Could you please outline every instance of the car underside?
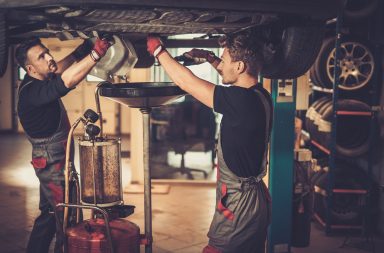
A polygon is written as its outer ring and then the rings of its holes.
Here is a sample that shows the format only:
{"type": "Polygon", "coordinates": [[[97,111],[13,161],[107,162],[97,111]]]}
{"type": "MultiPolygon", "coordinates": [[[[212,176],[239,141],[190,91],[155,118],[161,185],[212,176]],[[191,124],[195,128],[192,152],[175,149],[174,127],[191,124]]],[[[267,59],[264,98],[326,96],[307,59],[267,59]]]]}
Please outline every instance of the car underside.
{"type": "Polygon", "coordinates": [[[169,35],[190,34],[197,34],[195,40],[191,40],[186,44],[179,43],[174,45],[210,47],[218,45],[211,39],[221,34],[234,33],[249,29],[256,30],[266,43],[267,65],[263,74],[267,77],[290,78],[301,74],[308,69],[320,47],[323,26],[325,20],[335,17],[340,5],[341,1],[337,1],[338,5],[333,1],[313,1],[293,0],[288,2],[283,0],[231,1],[220,1],[216,0],[208,1],[126,1],[120,0],[106,1],[76,1],[72,0],[62,1],[37,0],[35,1],[0,1],[0,30],[2,39],[0,47],[0,52],[4,54],[9,44],[16,44],[25,39],[32,36],[47,38],[56,37],[62,40],[81,38],[85,39],[106,34],[112,34],[127,37],[134,45],[142,45],[146,36],[150,34],[156,34],[162,36],[165,40],[169,35]],[[295,50],[302,50],[302,59],[286,60],[297,53],[291,51],[293,46],[295,50]],[[296,70],[291,67],[283,67],[280,65],[297,65],[298,62],[303,62],[296,70]]]}

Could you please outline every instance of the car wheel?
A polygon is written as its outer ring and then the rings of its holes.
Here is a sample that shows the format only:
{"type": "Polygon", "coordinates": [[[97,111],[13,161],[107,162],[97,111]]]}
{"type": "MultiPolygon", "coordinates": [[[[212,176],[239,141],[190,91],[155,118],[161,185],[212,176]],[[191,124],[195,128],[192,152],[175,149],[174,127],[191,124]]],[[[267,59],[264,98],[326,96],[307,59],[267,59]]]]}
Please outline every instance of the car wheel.
{"type": "Polygon", "coordinates": [[[8,58],[8,49],[6,27],[6,20],[5,13],[4,11],[0,11],[0,76],[3,76],[7,68],[8,58]]]}
{"type": "Polygon", "coordinates": [[[266,60],[261,73],[263,77],[274,79],[289,79],[298,77],[304,74],[311,66],[315,60],[319,51],[323,37],[324,31],[324,25],[318,23],[302,22],[304,25],[293,25],[288,27],[282,31],[279,41],[276,43],[272,43],[265,50],[266,60]]]}
{"type": "MultiPolygon", "coordinates": [[[[345,90],[356,90],[366,85],[371,79],[373,75],[375,65],[373,56],[367,42],[357,38],[352,38],[344,37],[340,46],[340,64],[341,68],[339,88],[345,90]]],[[[320,51],[319,56],[315,64],[315,69],[316,77],[323,87],[332,88],[334,80],[335,60],[335,38],[332,37],[325,40],[320,51]]]]}
{"type": "Polygon", "coordinates": [[[378,8],[379,0],[363,0],[365,1],[357,0],[348,0],[345,7],[344,11],[345,17],[349,20],[356,20],[367,17],[371,14],[378,8]]]}

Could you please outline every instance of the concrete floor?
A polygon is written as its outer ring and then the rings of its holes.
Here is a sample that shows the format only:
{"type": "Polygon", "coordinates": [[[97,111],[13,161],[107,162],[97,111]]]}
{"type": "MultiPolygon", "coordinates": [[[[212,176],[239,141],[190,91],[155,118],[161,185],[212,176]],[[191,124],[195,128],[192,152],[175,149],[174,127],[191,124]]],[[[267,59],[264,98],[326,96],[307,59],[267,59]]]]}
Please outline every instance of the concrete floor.
{"type": "MultiPolygon", "coordinates": [[[[0,243],[0,253],[20,253],[25,251],[25,247],[35,218],[38,214],[38,181],[30,164],[31,147],[23,135],[1,134],[0,139],[0,243]]],[[[207,243],[206,235],[214,211],[215,191],[213,186],[172,185],[169,194],[153,194],[153,234],[154,238],[153,253],[160,253],[173,252],[178,253],[199,253],[207,243]]],[[[349,253],[370,252],[365,250],[360,250],[353,247],[339,248],[345,239],[345,235],[326,237],[323,231],[313,223],[311,235],[311,246],[307,248],[292,248],[290,252],[299,253],[349,253]]],[[[124,200],[126,204],[136,205],[135,213],[129,219],[140,226],[143,231],[144,223],[143,194],[124,194],[124,200]]],[[[384,253],[384,239],[375,238],[376,253],[384,253]]],[[[123,173],[129,175],[129,159],[123,159],[123,173]]],[[[352,242],[354,246],[358,245],[363,240],[357,237],[353,237],[352,242]]],[[[125,176],[124,182],[129,181],[129,177],[125,176]]]]}

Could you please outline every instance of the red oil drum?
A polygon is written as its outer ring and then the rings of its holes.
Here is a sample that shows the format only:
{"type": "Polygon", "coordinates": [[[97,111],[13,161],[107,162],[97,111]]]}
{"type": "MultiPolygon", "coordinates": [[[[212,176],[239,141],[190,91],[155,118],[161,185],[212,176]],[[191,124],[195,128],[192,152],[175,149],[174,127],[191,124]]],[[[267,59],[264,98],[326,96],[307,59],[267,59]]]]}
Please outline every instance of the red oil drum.
{"type": "MultiPolygon", "coordinates": [[[[68,253],[109,253],[111,252],[109,247],[105,223],[103,219],[92,219],[84,221],[73,227],[67,229],[66,233],[68,240],[68,253]]],[[[124,219],[116,219],[109,222],[111,232],[112,242],[114,249],[114,253],[140,253],[140,230],[137,225],[124,219]]]]}

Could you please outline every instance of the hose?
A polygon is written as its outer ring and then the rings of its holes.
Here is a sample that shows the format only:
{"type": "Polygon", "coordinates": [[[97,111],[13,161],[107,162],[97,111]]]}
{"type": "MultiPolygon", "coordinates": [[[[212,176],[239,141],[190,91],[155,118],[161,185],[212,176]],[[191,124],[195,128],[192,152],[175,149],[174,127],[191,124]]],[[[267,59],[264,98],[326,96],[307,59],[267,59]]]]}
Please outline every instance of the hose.
{"type": "Polygon", "coordinates": [[[100,86],[104,84],[104,82],[102,82],[98,84],[95,90],[95,97],[97,113],[99,117],[100,125],[100,132],[99,136],[102,137],[103,137],[103,123],[102,114],[100,106],[99,92],[100,86]]]}
{"type": "MultiPolygon", "coordinates": [[[[77,126],[82,120],[82,118],[80,118],[72,125],[68,135],[66,147],[66,153],[65,168],[64,172],[65,182],[65,195],[64,202],[65,204],[69,204],[69,184],[70,168],[71,160],[70,162],[71,147],[73,132],[74,130],[77,126]]],[[[68,221],[68,207],[64,207],[63,228],[63,232],[65,233],[68,221]]]]}

